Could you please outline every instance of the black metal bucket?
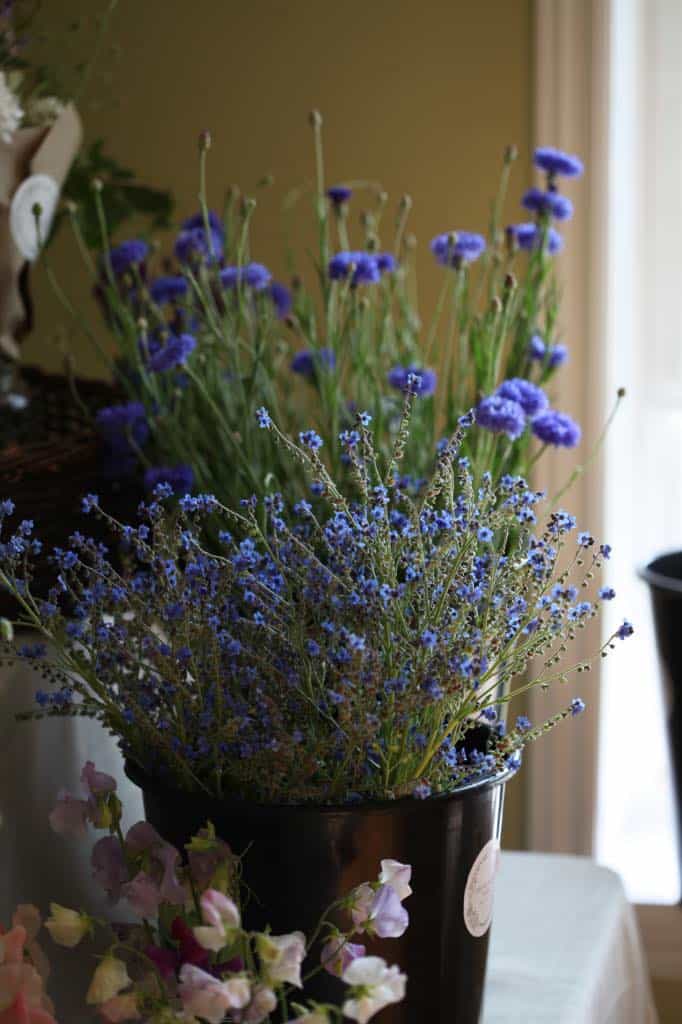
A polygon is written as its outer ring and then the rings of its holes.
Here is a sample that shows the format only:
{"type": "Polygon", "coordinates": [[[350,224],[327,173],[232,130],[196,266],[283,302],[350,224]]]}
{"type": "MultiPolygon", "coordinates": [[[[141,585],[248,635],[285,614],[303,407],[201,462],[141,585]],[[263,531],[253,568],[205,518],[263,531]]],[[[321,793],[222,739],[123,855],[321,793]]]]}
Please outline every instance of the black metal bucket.
{"type": "Polygon", "coordinates": [[[655,629],[662,671],[667,724],[674,781],[677,827],[678,859],[682,878],[682,550],[659,556],[647,565],[639,574],[649,585],[652,599],[655,629]]]}
{"type": "MultiPolygon", "coordinates": [[[[261,903],[251,903],[245,915],[248,928],[259,929],[270,923],[274,934],[300,930],[310,937],[325,909],[361,882],[377,880],[381,858],[390,858],[413,865],[413,895],[405,901],[411,920],[406,934],[398,939],[368,941],[368,951],[400,966],[409,975],[405,1002],[382,1011],[382,1024],[479,1024],[486,968],[495,870],[497,866],[505,784],[512,772],[476,781],[446,796],[337,807],[288,805],[263,806],[240,802],[222,802],[198,795],[172,790],[128,766],[128,774],[143,790],[146,816],[164,838],[180,848],[209,820],[237,854],[249,849],[243,863],[243,878],[261,903]]],[[[343,985],[325,972],[318,973],[306,991],[319,1000],[341,1001],[343,985]]],[[[340,927],[348,927],[349,920],[339,920],[340,927]]]]}

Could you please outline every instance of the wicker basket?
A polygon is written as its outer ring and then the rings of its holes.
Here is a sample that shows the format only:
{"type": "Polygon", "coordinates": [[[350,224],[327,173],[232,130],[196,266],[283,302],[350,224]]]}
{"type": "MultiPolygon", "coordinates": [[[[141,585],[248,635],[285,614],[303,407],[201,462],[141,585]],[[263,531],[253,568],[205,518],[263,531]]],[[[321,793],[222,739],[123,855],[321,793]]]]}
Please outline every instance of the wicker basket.
{"type": "MultiPolygon", "coordinates": [[[[98,493],[110,514],[126,519],[131,517],[141,497],[139,486],[134,482],[121,483],[107,478],[102,471],[103,460],[99,438],[93,429],[91,415],[98,409],[117,400],[117,394],[111,385],[101,381],[71,380],[62,375],[49,374],[35,368],[27,368],[22,373],[23,392],[29,400],[25,409],[0,414],[0,498],[11,497],[21,518],[34,519],[36,533],[48,550],[55,545],[65,546],[70,534],[77,530],[92,534],[96,533],[97,522],[83,515],[80,508],[82,495],[91,492],[98,493]]],[[[35,578],[32,588],[37,595],[44,594],[53,580],[53,575],[47,566],[46,571],[35,578]]],[[[7,594],[0,593],[0,614],[13,617],[17,609],[7,594]]]]}

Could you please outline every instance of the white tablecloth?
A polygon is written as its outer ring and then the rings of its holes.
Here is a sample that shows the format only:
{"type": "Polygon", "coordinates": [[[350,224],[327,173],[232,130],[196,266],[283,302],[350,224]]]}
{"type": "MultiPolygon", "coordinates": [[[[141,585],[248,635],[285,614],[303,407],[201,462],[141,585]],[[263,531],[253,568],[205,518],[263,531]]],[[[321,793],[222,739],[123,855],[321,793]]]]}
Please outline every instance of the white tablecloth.
{"type": "Polygon", "coordinates": [[[482,1024],[656,1024],[647,971],[633,909],[627,901],[619,876],[585,857],[503,852],[496,890],[485,1001],[482,1024]]]}

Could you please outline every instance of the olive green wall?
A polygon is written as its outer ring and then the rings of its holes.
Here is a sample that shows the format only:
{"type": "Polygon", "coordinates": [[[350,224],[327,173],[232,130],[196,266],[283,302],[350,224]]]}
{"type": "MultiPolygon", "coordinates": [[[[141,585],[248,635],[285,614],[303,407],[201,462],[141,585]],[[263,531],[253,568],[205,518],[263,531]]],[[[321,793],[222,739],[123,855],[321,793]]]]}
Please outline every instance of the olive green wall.
{"type": "MultiPolygon", "coordinates": [[[[199,129],[210,128],[213,140],[208,173],[215,203],[220,206],[225,186],[233,182],[258,198],[252,255],[283,275],[279,206],[283,192],[313,175],[313,150],[307,114],[315,106],[324,113],[326,158],[329,182],[360,178],[380,180],[395,202],[407,190],[415,200],[411,226],[420,244],[420,306],[424,319],[434,306],[439,274],[432,272],[427,240],[444,229],[485,229],[505,145],[513,141],[519,149],[509,213],[530,175],[532,50],[532,0],[344,0],[343,4],[320,0],[120,0],[111,38],[122,51],[116,65],[107,57],[102,64],[114,70],[111,82],[98,74],[83,112],[88,137],[103,136],[109,149],[122,161],[133,165],[142,179],[171,189],[177,198],[179,217],[195,211],[198,182],[196,140],[199,129]],[[255,184],[266,172],[274,174],[275,186],[265,192],[255,184]]],[[[53,367],[61,362],[54,337],[68,322],[38,266],[32,279],[37,325],[25,351],[29,359],[53,367]]],[[[65,292],[81,306],[90,302],[85,274],[67,228],[52,250],[51,260],[65,292]]],[[[522,788],[520,778],[509,788],[505,845],[520,845],[522,788]]],[[[62,24],[66,14],[91,12],[96,0],[60,0],[45,6],[49,53],[49,23],[62,24]]],[[[96,375],[99,365],[82,339],[71,339],[80,372],[96,375]]],[[[311,215],[302,203],[301,217],[311,215]]]]}

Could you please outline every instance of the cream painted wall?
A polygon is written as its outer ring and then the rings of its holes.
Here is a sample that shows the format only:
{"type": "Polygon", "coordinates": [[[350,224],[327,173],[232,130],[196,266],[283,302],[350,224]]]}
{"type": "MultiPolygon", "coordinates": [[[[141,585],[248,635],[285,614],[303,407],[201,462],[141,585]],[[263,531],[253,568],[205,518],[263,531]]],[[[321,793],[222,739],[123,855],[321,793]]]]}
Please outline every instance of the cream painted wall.
{"type": "MultiPolygon", "coordinates": [[[[198,178],[196,140],[199,129],[210,128],[213,138],[209,175],[215,201],[220,204],[225,186],[235,181],[250,195],[265,172],[275,175],[275,188],[258,194],[253,256],[284,273],[278,206],[285,191],[313,174],[313,152],[307,113],[316,106],[324,113],[329,181],[357,178],[379,179],[395,201],[408,190],[414,199],[412,226],[420,244],[420,307],[424,319],[434,306],[439,274],[433,273],[427,241],[443,229],[485,229],[505,144],[515,142],[519,150],[508,215],[514,219],[516,199],[530,175],[532,51],[532,0],[345,0],[340,4],[322,0],[190,0],[120,0],[112,37],[122,51],[110,86],[98,77],[83,113],[88,137],[102,135],[118,158],[133,165],[143,180],[170,188],[177,197],[179,217],[195,211],[198,178]]],[[[25,348],[27,359],[54,367],[61,362],[54,338],[68,323],[38,266],[33,277],[37,329],[25,348]]],[[[67,229],[55,245],[51,258],[60,282],[73,300],[90,308],[93,322],[98,323],[81,263],[67,229]]],[[[505,846],[519,846],[522,839],[522,779],[508,787],[505,846]]],[[[60,0],[49,5],[43,24],[59,24],[67,13],[92,11],[94,0],[60,0]]],[[[96,375],[99,366],[81,339],[72,339],[79,371],[96,375]]]]}

